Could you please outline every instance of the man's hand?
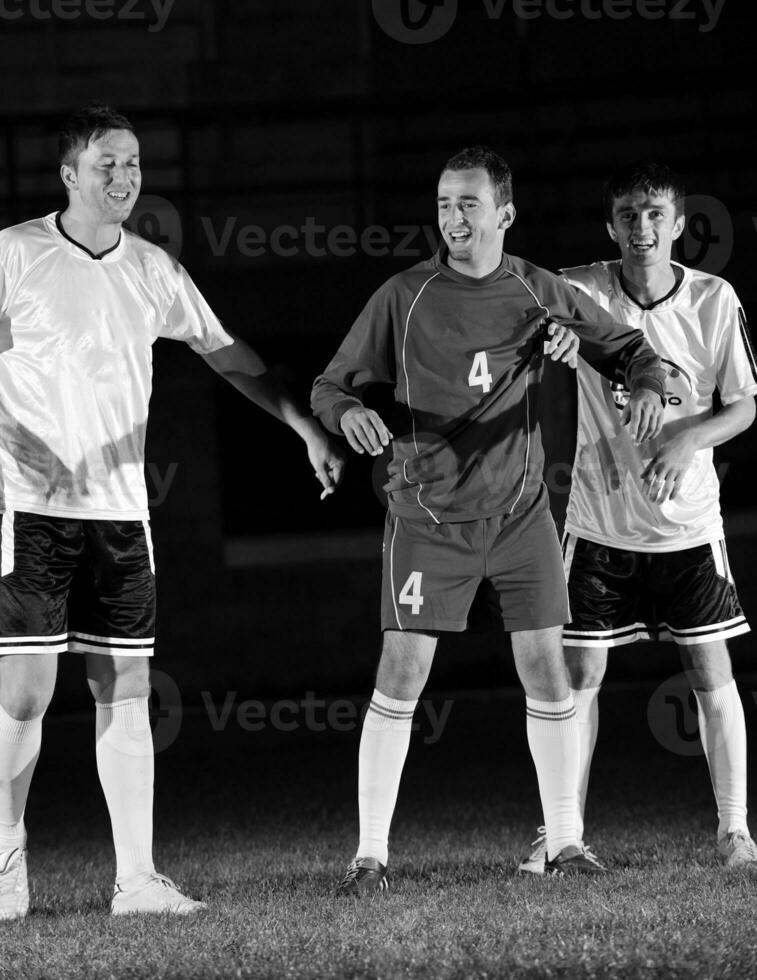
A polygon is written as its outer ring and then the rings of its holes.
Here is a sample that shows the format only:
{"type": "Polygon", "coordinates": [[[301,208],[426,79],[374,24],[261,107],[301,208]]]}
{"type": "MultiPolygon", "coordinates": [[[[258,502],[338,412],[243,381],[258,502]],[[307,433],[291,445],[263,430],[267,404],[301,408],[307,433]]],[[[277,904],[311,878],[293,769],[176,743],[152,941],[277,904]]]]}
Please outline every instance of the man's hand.
{"type": "Polygon", "coordinates": [[[682,431],[668,441],[660,450],[641,474],[647,495],[654,503],[660,504],[675,498],[680,489],[682,480],[690,466],[698,446],[694,437],[690,431],[682,431]]]}
{"type": "Polygon", "coordinates": [[[340,420],[340,427],[345,435],[351,448],[359,454],[367,452],[374,456],[380,455],[394,436],[387,428],[378,414],[374,411],[363,406],[355,406],[345,411],[340,420]]]}
{"type": "Polygon", "coordinates": [[[577,365],[577,359],[580,342],[578,336],[570,329],[553,321],[547,321],[547,331],[552,339],[545,341],[544,354],[549,355],[553,361],[560,361],[575,369],[577,365]]]}
{"type": "Polygon", "coordinates": [[[659,394],[647,388],[637,388],[623,410],[621,421],[622,425],[628,425],[630,434],[637,445],[655,437],[661,432],[664,408],[659,394]]]}
{"type": "Polygon", "coordinates": [[[307,436],[306,441],[308,456],[316,477],[324,488],[320,496],[321,501],[332,494],[341,480],[345,462],[344,454],[324,433],[319,431],[307,436]]]}

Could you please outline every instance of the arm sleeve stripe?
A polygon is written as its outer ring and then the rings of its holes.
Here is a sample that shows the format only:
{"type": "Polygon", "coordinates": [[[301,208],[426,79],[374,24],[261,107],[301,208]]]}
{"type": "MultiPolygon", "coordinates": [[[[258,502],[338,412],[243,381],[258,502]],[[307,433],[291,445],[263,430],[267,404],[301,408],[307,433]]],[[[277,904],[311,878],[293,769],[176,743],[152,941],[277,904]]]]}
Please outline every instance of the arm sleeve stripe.
{"type": "Polygon", "coordinates": [[[743,309],[739,306],[738,315],[740,329],[747,356],[749,360],[753,378],[757,383],[757,362],[752,344],[746,319],[743,309]]]}

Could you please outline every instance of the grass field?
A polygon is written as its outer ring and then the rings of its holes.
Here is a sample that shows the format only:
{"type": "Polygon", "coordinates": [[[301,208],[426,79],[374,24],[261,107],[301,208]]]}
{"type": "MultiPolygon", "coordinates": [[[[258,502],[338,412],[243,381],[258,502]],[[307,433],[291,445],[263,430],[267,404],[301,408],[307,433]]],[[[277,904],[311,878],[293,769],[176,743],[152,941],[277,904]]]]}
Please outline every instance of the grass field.
{"type": "MultiPolygon", "coordinates": [[[[185,713],[179,738],[157,758],[156,847],[159,867],[211,908],[192,920],[112,919],[107,912],[113,869],[107,820],[94,769],[92,719],[81,715],[50,717],[28,813],[33,913],[24,921],[0,926],[0,975],[4,980],[110,978],[434,978],[740,978],[757,976],[757,875],[725,872],[715,861],[714,810],[703,756],[681,756],[662,748],[646,723],[651,687],[605,691],[586,838],[615,871],[603,880],[538,880],[516,877],[515,864],[533,835],[538,812],[535,778],[526,745],[523,704],[514,693],[455,697],[443,736],[434,742],[428,722],[414,735],[394,827],[390,895],[363,904],[335,900],[332,891],[354,849],[357,824],[355,790],[358,732],[244,731],[233,711],[224,730],[215,732],[205,709],[185,713]]],[[[754,680],[741,680],[749,730],[755,731],[754,680]]]]}

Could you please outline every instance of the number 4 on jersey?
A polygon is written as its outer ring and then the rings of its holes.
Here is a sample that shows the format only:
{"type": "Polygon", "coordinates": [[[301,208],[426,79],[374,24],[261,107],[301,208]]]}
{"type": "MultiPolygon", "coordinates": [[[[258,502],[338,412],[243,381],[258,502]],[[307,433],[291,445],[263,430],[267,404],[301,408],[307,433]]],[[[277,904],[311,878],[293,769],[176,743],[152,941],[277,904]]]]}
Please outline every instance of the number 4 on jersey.
{"type": "Polygon", "coordinates": [[[473,363],[468,378],[468,383],[471,388],[481,384],[483,393],[487,393],[491,390],[492,376],[488,370],[488,365],[487,356],[485,351],[481,351],[474,354],[473,363]]]}
{"type": "Polygon", "coordinates": [[[411,605],[411,613],[415,615],[419,614],[424,598],[421,592],[422,582],[422,572],[416,571],[412,571],[408,577],[399,594],[399,604],[411,605]]]}

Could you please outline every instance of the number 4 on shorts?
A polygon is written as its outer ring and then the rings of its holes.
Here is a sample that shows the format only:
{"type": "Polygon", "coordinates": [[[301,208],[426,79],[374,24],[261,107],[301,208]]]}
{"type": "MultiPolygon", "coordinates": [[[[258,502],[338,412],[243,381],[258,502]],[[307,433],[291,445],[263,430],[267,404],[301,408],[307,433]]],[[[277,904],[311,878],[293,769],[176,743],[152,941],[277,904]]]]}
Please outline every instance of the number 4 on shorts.
{"type": "Polygon", "coordinates": [[[418,571],[412,571],[403,586],[399,594],[399,604],[411,605],[411,613],[415,615],[419,614],[424,598],[421,592],[422,582],[422,572],[418,571]]]}

